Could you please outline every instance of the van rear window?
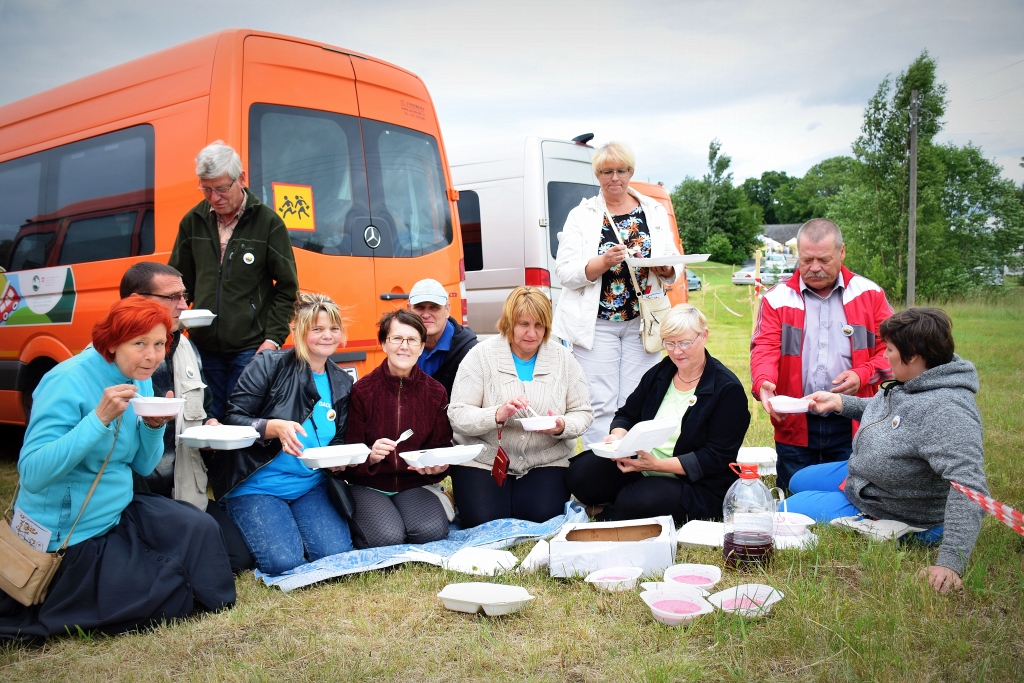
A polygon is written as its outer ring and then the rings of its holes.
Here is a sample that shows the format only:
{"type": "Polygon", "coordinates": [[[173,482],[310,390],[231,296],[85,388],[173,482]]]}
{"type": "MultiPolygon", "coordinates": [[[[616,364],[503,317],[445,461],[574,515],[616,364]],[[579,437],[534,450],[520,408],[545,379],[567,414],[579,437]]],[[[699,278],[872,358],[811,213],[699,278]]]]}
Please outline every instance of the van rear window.
{"type": "Polygon", "coordinates": [[[325,254],[388,257],[412,257],[435,251],[453,242],[452,225],[437,141],[431,136],[402,127],[335,113],[279,105],[253,104],[249,114],[251,190],[284,218],[294,247],[325,254]]]}
{"type": "Polygon", "coordinates": [[[54,265],[106,260],[153,252],[153,237],[138,234],[141,227],[136,220],[139,210],[152,212],[154,179],[154,131],[151,125],[146,124],[85,139],[0,164],[0,264],[9,270],[24,270],[54,265]],[[55,254],[54,246],[60,243],[60,254],[55,254]]]}
{"type": "Polygon", "coordinates": [[[568,215],[572,209],[577,207],[583,199],[595,197],[600,190],[599,186],[586,184],[553,181],[547,183],[550,242],[551,257],[557,257],[557,251],[559,242],[557,236],[563,229],[568,215]]]}
{"type": "Polygon", "coordinates": [[[464,250],[464,262],[466,271],[478,271],[483,270],[482,237],[480,211],[480,201],[477,193],[469,190],[461,190],[459,196],[457,206],[464,250]]]}

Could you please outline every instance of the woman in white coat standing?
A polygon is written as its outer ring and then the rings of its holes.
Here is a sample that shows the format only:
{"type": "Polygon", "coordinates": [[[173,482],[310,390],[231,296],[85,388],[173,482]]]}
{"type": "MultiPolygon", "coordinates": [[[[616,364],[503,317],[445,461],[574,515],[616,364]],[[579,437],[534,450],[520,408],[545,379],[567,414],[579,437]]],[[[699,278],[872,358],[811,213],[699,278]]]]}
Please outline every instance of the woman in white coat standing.
{"type": "MultiPolygon", "coordinates": [[[[556,274],[563,287],[553,323],[553,333],[571,344],[576,358],[586,374],[595,421],[584,436],[584,443],[597,442],[607,435],[613,415],[635,388],[646,371],[660,360],[660,353],[646,353],[640,336],[641,324],[638,293],[624,261],[627,256],[646,258],[678,254],[665,209],[658,202],[631,189],[629,183],[635,169],[635,158],[630,148],[622,142],[611,142],[599,147],[591,162],[601,187],[600,195],[585,200],[568,215],[561,237],[556,263],[556,274]]],[[[643,295],[657,294],[678,278],[682,266],[664,266],[653,268],[634,268],[634,274],[643,295]]]]}

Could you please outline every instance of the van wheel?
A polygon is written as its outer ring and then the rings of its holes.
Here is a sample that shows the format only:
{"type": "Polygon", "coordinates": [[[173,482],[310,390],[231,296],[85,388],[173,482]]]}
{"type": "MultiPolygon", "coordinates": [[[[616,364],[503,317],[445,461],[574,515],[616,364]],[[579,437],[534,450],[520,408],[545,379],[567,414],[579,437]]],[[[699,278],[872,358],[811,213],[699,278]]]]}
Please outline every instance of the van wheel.
{"type": "Polygon", "coordinates": [[[50,358],[37,358],[30,363],[24,371],[21,391],[23,408],[27,425],[31,415],[32,401],[32,394],[37,387],[43,376],[51,369],[58,364],[50,358]]]}

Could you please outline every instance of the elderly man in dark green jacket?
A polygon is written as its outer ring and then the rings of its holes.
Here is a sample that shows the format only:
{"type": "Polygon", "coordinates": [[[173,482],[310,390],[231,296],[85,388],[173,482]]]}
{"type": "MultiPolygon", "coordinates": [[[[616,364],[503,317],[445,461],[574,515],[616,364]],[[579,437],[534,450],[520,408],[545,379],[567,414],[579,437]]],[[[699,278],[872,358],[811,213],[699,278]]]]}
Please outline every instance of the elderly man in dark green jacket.
{"type": "Polygon", "coordinates": [[[246,364],[257,352],[280,348],[289,334],[289,323],[298,288],[297,272],[289,234],[281,218],[245,188],[246,178],[239,155],[229,146],[217,140],[202,150],[196,159],[200,190],[206,198],[187,213],[181,221],[169,264],[181,272],[195,309],[208,309],[217,315],[211,326],[190,329],[190,339],[199,352],[212,397],[211,416],[220,419],[225,412],[226,402],[246,364]]]}

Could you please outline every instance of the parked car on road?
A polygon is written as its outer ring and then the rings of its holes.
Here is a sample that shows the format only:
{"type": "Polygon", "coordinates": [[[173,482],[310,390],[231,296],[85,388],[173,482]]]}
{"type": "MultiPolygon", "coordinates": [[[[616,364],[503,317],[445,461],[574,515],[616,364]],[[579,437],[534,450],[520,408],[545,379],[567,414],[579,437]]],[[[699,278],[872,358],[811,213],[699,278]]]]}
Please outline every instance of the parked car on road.
{"type": "MultiPolygon", "coordinates": [[[[733,274],[732,281],[733,285],[755,285],[754,267],[750,266],[737,271],[733,274]]],[[[766,286],[770,286],[776,284],[776,275],[773,269],[762,265],[761,270],[761,283],[766,286]]]]}
{"type": "Polygon", "coordinates": [[[689,270],[686,270],[687,282],[687,287],[688,291],[698,290],[702,290],[702,280],[697,274],[689,270]]]}

